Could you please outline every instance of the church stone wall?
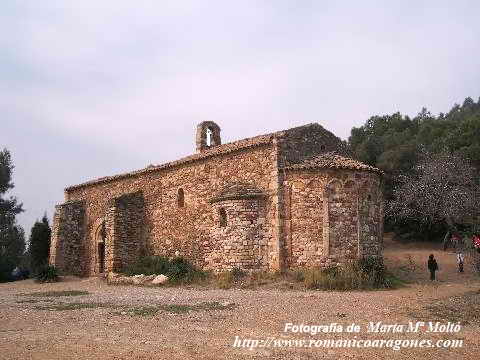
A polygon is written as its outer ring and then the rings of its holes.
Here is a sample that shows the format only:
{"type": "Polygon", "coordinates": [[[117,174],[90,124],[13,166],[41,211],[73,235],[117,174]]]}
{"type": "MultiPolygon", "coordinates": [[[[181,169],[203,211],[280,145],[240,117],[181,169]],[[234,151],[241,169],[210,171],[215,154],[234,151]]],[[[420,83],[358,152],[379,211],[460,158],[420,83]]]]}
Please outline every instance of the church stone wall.
{"type": "Polygon", "coordinates": [[[383,201],[380,189],[380,176],[370,172],[350,170],[332,169],[330,170],[300,170],[287,172],[285,184],[286,209],[285,230],[286,236],[285,255],[287,266],[291,268],[312,267],[325,267],[363,256],[381,256],[383,232],[383,201]]]}
{"type": "Polygon", "coordinates": [[[358,197],[358,214],[359,220],[358,224],[359,228],[359,256],[381,256],[383,249],[383,236],[384,230],[383,226],[384,216],[384,209],[383,196],[379,187],[371,186],[366,182],[360,187],[358,197]]]}
{"type": "Polygon", "coordinates": [[[264,198],[257,199],[238,199],[221,201],[214,204],[215,213],[217,218],[216,225],[210,232],[212,240],[212,248],[210,253],[206,254],[210,269],[217,271],[228,270],[235,268],[240,268],[246,270],[269,270],[268,253],[268,239],[266,217],[267,213],[264,198]],[[221,214],[223,210],[225,214],[224,224],[222,224],[221,214]]]}
{"type": "Polygon", "coordinates": [[[56,206],[53,222],[50,255],[50,263],[58,268],[61,273],[79,275],[83,275],[85,271],[85,245],[84,241],[85,235],[85,201],[70,201],[56,206]]]}
{"type": "Polygon", "coordinates": [[[289,129],[281,139],[281,160],[288,164],[296,164],[308,158],[327,152],[331,152],[333,151],[341,153],[343,152],[343,145],[340,139],[330,132],[326,130],[319,124],[313,124],[313,127],[302,127],[289,129]]]}
{"type": "MultiPolygon", "coordinates": [[[[218,226],[214,205],[210,203],[210,199],[227,184],[234,182],[250,183],[266,194],[262,208],[265,223],[264,236],[265,247],[261,250],[270,259],[275,249],[276,235],[272,229],[276,220],[275,207],[271,205],[276,197],[277,179],[273,177],[275,156],[270,145],[263,145],[245,149],[226,154],[218,155],[169,168],[157,170],[115,180],[71,189],[66,192],[66,201],[85,201],[85,217],[86,235],[84,241],[85,254],[84,258],[87,265],[86,275],[94,274],[97,244],[92,235],[94,224],[98,223],[98,218],[105,218],[111,207],[111,199],[120,197],[124,194],[142,191],[144,201],[144,220],[143,233],[138,241],[145,241],[145,253],[150,254],[172,256],[178,252],[202,268],[214,268],[213,260],[207,256],[217,249],[210,231],[218,226]],[[178,193],[181,188],[184,193],[184,207],[178,207],[178,193]]],[[[110,256],[107,239],[106,257],[110,256]]]]}
{"type": "Polygon", "coordinates": [[[333,265],[362,256],[380,256],[382,248],[383,218],[383,202],[377,170],[349,159],[327,156],[332,151],[343,153],[342,141],[317,123],[222,145],[219,126],[212,122],[203,122],[198,126],[196,140],[197,154],[169,164],[123,175],[101,179],[65,189],[65,203],[57,207],[52,238],[51,262],[58,265],[61,270],[88,276],[104,271],[120,271],[141,255],[161,255],[170,257],[179,254],[202,268],[218,271],[239,267],[244,269],[277,271],[292,268],[333,265]],[[257,190],[255,197],[217,197],[218,193],[237,183],[253,187],[257,190]]]}
{"type": "Polygon", "coordinates": [[[107,271],[119,272],[127,266],[134,262],[141,255],[146,253],[145,241],[143,232],[144,228],[145,205],[142,192],[135,192],[137,193],[125,194],[112,200],[106,215],[107,220],[106,225],[106,267],[107,271]]]}

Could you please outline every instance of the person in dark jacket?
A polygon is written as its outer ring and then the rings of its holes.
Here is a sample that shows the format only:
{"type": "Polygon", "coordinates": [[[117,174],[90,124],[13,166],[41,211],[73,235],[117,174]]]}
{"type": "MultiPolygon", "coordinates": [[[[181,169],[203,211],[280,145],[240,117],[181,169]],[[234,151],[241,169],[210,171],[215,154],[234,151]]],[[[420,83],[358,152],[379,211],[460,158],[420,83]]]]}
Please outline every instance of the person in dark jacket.
{"type": "Polygon", "coordinates": [[[435,258],[433,254],[432,253],[429,257],[427,265],[428,269],[430,272],[430,280],[435,280],[435,273],[438,269],[438,265],[435,258]]]}

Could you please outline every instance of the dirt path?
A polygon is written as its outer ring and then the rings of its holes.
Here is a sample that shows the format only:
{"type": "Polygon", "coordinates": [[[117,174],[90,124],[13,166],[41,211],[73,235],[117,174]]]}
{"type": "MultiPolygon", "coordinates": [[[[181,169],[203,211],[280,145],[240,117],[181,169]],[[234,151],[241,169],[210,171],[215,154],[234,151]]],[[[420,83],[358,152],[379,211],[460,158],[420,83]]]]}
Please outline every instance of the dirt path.
{"type": "MultiPolygon", "coordinates": [[[[429,246],[403,246],[390,244],[385,252],[388,264],[418,279],[418,283],[396,290],[365,292],[342,292],[251,290],[211,290],[176,288],[148,288],[128,286],[108,286],[97,279],[71,279],[57,284],[38,285],[29,280],[0,285],[0,359],[251,359],[398,359],[477,359],[480,353],[479,324],[471,320],[457,333],[366,333],[367,323],[381,321],[386,324],[405,323],[412,321],[442,320],[426,308],[432,304],[439,304],[440,309],[455,306],[455,296],[468,295],[478,299],[480,283],[468,266],[466,275],[456,273],[454,256],[429,246]],[[233,347],[236,336],[245,339],[318,340],[350,338],[363,339],[419,339],[442,340],[463,339],[463,347],[455,349],[419,348],[387,349],[294,347],[274,348],[271,342],[267,347],[252,349],[233,347]],[[301,324],[325,324],[338,323],[346,326],[353,322],[362,326],[360,333],[323,333],[314,335],[283,332],[286,323],[301,324]],[[440,264],[439,282],[431,283],[424,268],[426,258],[433,250],[440,264]],[[87,295],[55,297],[30,295],[39,291],[61,291],[66,290],[86,291],[87,295]]],[[[458,319],[463,317],[459,310],[458,319]]]]}

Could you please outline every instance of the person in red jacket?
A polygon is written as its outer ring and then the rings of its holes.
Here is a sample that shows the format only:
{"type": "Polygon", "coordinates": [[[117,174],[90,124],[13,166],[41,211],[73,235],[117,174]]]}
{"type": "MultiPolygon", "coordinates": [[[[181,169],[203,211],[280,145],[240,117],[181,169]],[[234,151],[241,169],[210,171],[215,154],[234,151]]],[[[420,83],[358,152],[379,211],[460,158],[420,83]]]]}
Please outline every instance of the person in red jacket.
{"type": "Polygon", "coordinates": [[[480,236],[477,232],[473,237],[472,240],[474,248],[478,251],[476,252],[480,252],[480,236]]]}

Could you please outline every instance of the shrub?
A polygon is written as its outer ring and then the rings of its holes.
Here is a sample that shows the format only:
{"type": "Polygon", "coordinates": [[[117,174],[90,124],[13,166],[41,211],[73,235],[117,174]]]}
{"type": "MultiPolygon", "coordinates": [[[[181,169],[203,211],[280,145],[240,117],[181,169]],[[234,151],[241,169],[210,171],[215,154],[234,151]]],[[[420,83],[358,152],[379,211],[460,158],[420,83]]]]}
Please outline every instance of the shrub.
{"type": "Polygon", "coordinates": [[[230,271],[235,280],[236,280],[240,279],[246,276],[248,274],[245,271],[238,267],[235,267],[231,270],[230,271]]]}
{"type": "Polygon", "coordinates": [[[130,276],[142,274],[146,275],[161,274],[168,276],[170,283],[190,283],[198,280],[202,280],[206,277],[206,273],[197,269],[196,267],[187,260],[181,257],[176,257],[170,260],[166,257],[160,256],[144,256],[146,257],[141,257],[135,262],[124,269],[124,273],[130,276]]]}
{"type": "Polygon", "coordinates": [[[364,257],[366,258],[361,258],[358,262],[361,271],[366,278],[369,285],[375,288],[387,287],[385,282],[386,274],[386,269],[383,262],[383,258],[379,257],[364,257]]]}
{"type": "Polygon", "coordinates": [[[183,282],[191,282],[205,278],[206,274],[198,269],[193,265],[185,259],[181,257],[176,257],[170,261],[169,269],[166,275],[169,277],[169,281],[174,283],[183,282]]]}
{"type": "Polygon", "coordinates": [[[170,266],[170,262],[168,258],[161,256],[144,256],[146,257],[141,257],[136,261],[124,269],[124,273],[130,276],[142,274],[146,275],[161,274],[167,275],[168,270],[170,266]]]}
{"type": "Polygon", "coordinates": [[[305,270],[303,274],[305,287],[309,289],[336,290],[348,290],[371,289],[391,287],[392,283],[387,279],[385,267],[381,258],[367,257],[338,266],[334,266],[323,269],[311,269],[305,270]]]}
{"type": "Polygon", "coordinates": [[[262,285],[267,283],[267,280],[273,280],[275,276],[274,274],[267,272],[257,272],[249,273],[239,267],[234,267],[230,270],[224,271],[216,274],[215,279],[216,284],[219,288],[224,289],[228,289],[235,285],[236,286],[242,288],[252,288],[258,285],[262,285]]]}
{"type": "Polygon", "coordinates": [[[35,275],[35,278],[37,282],[55,282],[59,281],[58,272],[55,266],[51,265],[44,265],[39,269],[35,275]]]}

